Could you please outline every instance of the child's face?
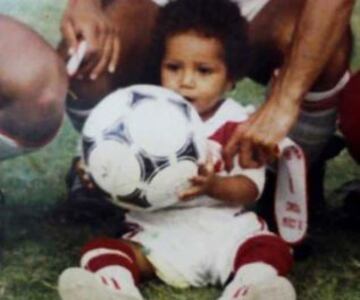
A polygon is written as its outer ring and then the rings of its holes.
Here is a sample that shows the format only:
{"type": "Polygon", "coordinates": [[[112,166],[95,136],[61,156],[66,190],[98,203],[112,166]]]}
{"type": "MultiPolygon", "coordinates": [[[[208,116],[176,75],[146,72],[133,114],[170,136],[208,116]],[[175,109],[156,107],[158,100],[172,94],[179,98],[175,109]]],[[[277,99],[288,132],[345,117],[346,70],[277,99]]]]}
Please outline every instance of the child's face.
{"type": "Polygon", "coordinates": [[[228,77],[226,66],[221,56],[223,50],[222,45],[217,39],[204,37],[194,32],[187,32],[175,35],[169,38],[166,42],[165,54],[161,66],[161,82],[163,86],[179,93],[194,105],[201,116],[205,119],[212,115],[213,109],[223,96],[224,93],[232,87],[233,83],[228,77]]]}

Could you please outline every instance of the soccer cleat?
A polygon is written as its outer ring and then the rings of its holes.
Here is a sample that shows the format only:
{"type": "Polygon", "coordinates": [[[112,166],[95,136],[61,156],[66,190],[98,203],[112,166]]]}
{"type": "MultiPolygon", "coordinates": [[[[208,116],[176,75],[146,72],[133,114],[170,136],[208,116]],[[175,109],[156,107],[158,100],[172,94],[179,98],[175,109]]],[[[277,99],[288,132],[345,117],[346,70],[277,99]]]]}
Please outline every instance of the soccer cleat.
{"type": "Polygon", "coordinates": [[[293,286],[289,280],[283,277],[278,276],[253,284],[249,284],[237,285],[232,282],[227,287],[222,295],[218,300],[296,300],[296,294],[295,290],[293,286]]]}
{"type": "Polygon", "coordinates": [[[68,268],[60,275],[58,283],[58,290],[62,300],[144,300],[136,287],[129,287],[129,286],[122,288],[119,283],[112,279],[101,277],[82,268],[68,268]]]}

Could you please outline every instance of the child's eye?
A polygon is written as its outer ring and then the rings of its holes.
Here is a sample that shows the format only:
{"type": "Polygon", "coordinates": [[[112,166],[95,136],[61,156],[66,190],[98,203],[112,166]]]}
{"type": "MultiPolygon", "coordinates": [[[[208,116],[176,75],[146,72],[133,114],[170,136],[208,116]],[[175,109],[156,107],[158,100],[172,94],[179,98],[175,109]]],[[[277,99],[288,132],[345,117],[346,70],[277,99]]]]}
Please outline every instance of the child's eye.
{"type": "Polygon", "coordinates": [[[180,69],[180,65],[175,63],[165,63],[164,67],[169,71],[175,72],[179,70],[180,69]]]}
{"type": "Polygon", "coordinates": [[[200,67],[202,66],[198,67],[198,72],[202,75],[209,75],[213,73],[213,72],[212,68],[206,67],[200,67]]]}

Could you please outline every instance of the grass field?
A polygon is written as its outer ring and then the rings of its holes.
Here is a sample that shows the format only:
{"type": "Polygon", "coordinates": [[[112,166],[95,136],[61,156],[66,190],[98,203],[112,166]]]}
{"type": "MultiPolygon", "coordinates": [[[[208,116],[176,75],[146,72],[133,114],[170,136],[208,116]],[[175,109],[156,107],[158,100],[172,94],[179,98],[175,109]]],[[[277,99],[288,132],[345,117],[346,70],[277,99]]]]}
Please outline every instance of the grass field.
{"type": "MultiPolygon", "coordinates": [[[[66,119],[63,128],[56,139],[42,150],[36,153],[0,163],[0,186],[4,193],[6,203],[0,205],[0,220],[4,233],[4,239],[0,241],[4,253],[0,269],[0,300],[58,300],[56,289],[57,276],[64,268],[77,263],[78,250],[89,237],[104,232],[112,232],[116,219],[97,226],[74,225],[53,221],[52,214],[55,204],[65,198],[64,177],[74,152],[77,136],[66,119]]],[[[297,262],[291,277],[297,288],[300,300],[355,300],[360,298],[360,229],[348,230],[336,226],[330,216],[317,230],[314,237],[314,253],[309,259],[297,262]]],[[[65,0],[0,0],[0,12],[11,15],[30,25],[48,40],[52,45],[56,44],[60,36],[58,26],[65,0]]],[[[143,285],[143,289],[146,299],[157,300],[207,300],[216,299],[220,291],[216,288],[184,290],[177,290],[168,287],[155,280],[143,285]]],[[[353,163],[345,151],[329,165],[326,180],[326,188],[329,204],[333,206],[339,203],[334,191],[346,181],[360,178],[360,168],[353,163]]],[[[259,103],[263,96],[263,89],[245,80],[238,86],[235,96],[243,102],[259,103]]],[[[360,68],[360,3],[358,2],[352,21],[356,41],[355,46],[355,54],[352,65],[354,69],[360,68]]]]}

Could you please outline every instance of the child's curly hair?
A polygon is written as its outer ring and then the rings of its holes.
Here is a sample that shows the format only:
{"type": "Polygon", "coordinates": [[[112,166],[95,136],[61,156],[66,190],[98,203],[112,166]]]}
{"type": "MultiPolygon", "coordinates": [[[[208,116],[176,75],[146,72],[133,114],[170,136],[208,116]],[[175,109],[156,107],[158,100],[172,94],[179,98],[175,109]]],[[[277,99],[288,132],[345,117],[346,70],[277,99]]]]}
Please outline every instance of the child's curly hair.
{"type": "Polygon", "coordinates": [[[171,0],[168,4],[161,8],[159,13],[150,56],[149,72],[151,73],[153,83],[160,84],[160,66],[165,53],[166,40],[177,34],[184,33],[191,31],[195,32],[202,36],[218,39],[223,46],[223,58],[227,69],[228,75],[231,80],[235,81],[245,76],[247,63],[250,57],[250,53],[247,32],[247,22],[240,14],[239,6],[229,0],[171,0]]]}

